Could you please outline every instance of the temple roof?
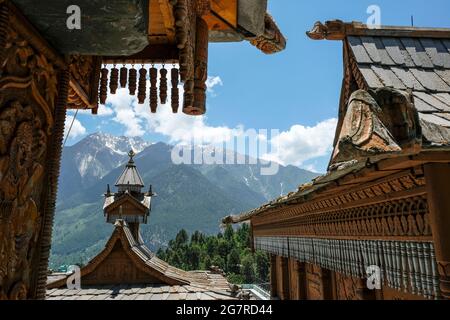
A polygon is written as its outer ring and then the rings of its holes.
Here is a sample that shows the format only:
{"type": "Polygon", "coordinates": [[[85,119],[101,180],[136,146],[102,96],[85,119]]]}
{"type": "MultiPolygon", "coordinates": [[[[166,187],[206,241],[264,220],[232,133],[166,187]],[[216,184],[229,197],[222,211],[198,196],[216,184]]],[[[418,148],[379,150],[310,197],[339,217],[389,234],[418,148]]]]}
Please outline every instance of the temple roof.
{"type": "MultiPolygon", "coordinates": [[[[336,20],[323,24],[318,22],[307,35],[314,40],[344,40],[344,53],[345,75],[339,114],[339,121],[335,141],[335,152],[348,139],[347,132],[342,133],[347,113],[347,108],[353,100],[376,103],[389,93],[392,93],[391,97],[411,97],[413,108],[419,119],[415,129],[417,133],[412,139],[412,144],[405,148],[397,141],[395,136],[388,131],[385,136],[390,142],[394,148],[389,150],[379,147],[365,156],[359,156],[357,147],[334,163],[332,159],[328,172],[308,183],[300,186],[297,190],[263,205],[259,208],[222,219],[224,224],[245,222],[255,216],[276,210],[288,205],[306,202],[325,193],[336,192],[342,188],[379,178],[405,169],[412,165],[416,165],[448,158],[450,149],[450,29],[415,28],[409,27],[383,27],[372,29],[360,23],[346,23],[336,20]],[[360,90],[352,89],[351,81],[356,83],[360,90]]],[[[374,119],[378,114],[374,113],[366,124],[375,127],[374,119]]],[[[352,120],[355,121],[362,115],[358,113],[352,120]]],[[[395,124],[403,119],[390,119],[395,124]]],[[[407,110],[398,114],[407,115],[407,110]]],[[[387,104],[397,105],[391,101],[387,104]]],[[[404,122],[396,124],[403,126],[404,122]]],[[[369,127],[363,124],[367,131],[369,127]]]]}
{"type": "MultiPolygon", "coordinates": [[[[174,267],[161,260],[144,245],[141,237],[136,241],[126,222],[118,220],[115,225],[115,229],[104,250],[100,253],[81,269],[81,290],[77,291],[65,289],[67,276],[56,275],[50,276],[47,286],[49,299],[116,299],[120,296],[125,299],[133,297],[133,299],[209,299],[235,299],[235,295],[226,279],[222,275],[204,271],[197,271],[187,272],[174,267]],[[125,274],[121,274],[122,278],[120,282],[114,281],[112,285],[107,277],[105,282],[103,270],[113,261],[117,261],[118,253],[125,259],[121,261],[121,265],[128,264],[127,271],[131,270],[130,264],[141,272],[139,279],[135,279],[132,272],[125,274]]],[[[109,266],[116,269],[118,266],[109,266]]]]}
{"type": "Polygon", "coordinates": [[[134,162],[133,158],[136,154],[132,151],[130,151],[129,156],[130,158],[123,172],[119,177],[116,182],[115,186],[119,187],[120,186],[133,186],[144,187],[144,183],[140,175],[134,162]]]}
{"type": "Polygon", "coordinates": [[[348,36],[348,42],[352,53],[368,87],[374,89],[385,87],[391,87],[401,90],[411,90],[414,97],[415,106],[418,111],[421,120],[445,127],[450,128],[450,38],[434,38],[426,37],[422,38],[381,36],[348,36]]]}

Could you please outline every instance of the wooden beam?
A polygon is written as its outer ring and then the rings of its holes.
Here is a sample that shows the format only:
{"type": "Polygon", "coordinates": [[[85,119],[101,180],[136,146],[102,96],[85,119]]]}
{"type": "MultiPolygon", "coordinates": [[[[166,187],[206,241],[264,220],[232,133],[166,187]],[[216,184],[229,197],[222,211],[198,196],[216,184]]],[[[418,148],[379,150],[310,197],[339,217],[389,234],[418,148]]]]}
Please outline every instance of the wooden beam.
{"type": "Polygon", "coordinates": [[[159,44],[155,45],[151,45],[147,46],[144,50],[138,53],[131,56],[111,56],[103,57],[103,63],[110,64],[137,64],[160,63],[164,63],[168,64],[173,63],[178,63],[179,56],[179,52],[175,45],[170,45],[159,44]]]}

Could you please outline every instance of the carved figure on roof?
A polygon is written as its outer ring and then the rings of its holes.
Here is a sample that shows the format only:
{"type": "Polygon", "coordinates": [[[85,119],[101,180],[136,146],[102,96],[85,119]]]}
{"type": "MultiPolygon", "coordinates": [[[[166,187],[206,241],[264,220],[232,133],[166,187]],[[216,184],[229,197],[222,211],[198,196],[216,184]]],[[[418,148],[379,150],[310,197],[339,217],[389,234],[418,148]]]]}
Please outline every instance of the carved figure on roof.
{"type": "Polygon", "coordinates": [[[399,152],[408,152],[416,150],[421,144],[421,132],[419,121],[418,114],[413,104],[411,95],[405,92],[390,88],[383,88],[369,91],[361,90],[357,90],[350,97],[347,109],[340,132],[338,141],[333,154],[332,164],[363,159],[381,154],[399,152]]]}

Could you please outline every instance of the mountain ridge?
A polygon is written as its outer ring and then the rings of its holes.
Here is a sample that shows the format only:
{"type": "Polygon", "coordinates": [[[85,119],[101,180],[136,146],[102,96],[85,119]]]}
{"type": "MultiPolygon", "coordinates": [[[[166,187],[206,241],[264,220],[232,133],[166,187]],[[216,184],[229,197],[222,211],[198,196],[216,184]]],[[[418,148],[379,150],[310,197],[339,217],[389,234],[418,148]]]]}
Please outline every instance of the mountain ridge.
{"type": "Polygon", "coordinates": [[[51,263],[52,267],[60,265],[80,262],[85,263],[101,248],[110,235],[112,227],[105,222],[102,207],[107,184],[113,186],[128,159],[127,152],[134,146],[138,152],[134,160],[147,188],[151,183],[157,195],[152,202],[152,210],[148,225],[142,226],[141,231],[145,242],[154,250],[164,246],[182,229],[193,232],[198,230],[210,235],[219,232],[220,221],[223,216],[239,213],[259,206],[267,201],[277,197],[282,193],[297,189],[298,185],[314,178],[317,174],[291,166],[281,166],[277,175],[264,177],[260,173],[261,165],[174,165],[171,160],[172,146],[162,142],[149,143],[139,139],[128,140],[124,137],[120,141],[113,136],[97,133],[87,137],[74,146],[64,148],[53,240],[51,263]],[[94,157],[91,153],[100,151],[105,157],[95,156],[97,160],[89,163],[95,168],[83,168],[90,172],[96,172],[98,176],[91,176],[89,180],[83,180],[78,166],[84,165],[75,159],[94,157]],[[102,170],[98,170],[98,162],[105,158],[108,163],[102,163],[102,170]],[[107,158],[109,154],[117,155],[113,159],[107,158]],[[78,153],[78,158],[73,158],[74,150],[78,153]],[[107,138],[115,141],[106,144],[107,138]],[[122,162],[118,166],[115,161],[122,162]]]}

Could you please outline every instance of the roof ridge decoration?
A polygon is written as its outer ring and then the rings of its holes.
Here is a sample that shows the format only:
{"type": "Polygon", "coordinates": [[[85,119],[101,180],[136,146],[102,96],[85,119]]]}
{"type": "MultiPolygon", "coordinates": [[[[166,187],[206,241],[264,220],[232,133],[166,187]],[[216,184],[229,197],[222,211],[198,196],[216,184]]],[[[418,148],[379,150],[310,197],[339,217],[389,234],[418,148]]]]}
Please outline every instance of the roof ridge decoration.
{"type": "Polygon", "coordinates": [[[269,13],[266,13],[264,21],[265,23],[265,29],[264,34],[258,36],[252,39],[250,39],[250,43],[266,54],[274,54],[282,51],[286,49],[287,40],[281,32],[279,28],[273,18],[269,13]]]}
{"type": "Polygon", "coordinates": [[[343,40],[348,36],[375,36],[398,37],[417,37],[440,38],[450,38],[450,28],[433,28],[411,27],[388,26],[372,27],[357,21],[347,23],[340,20],[331,20],[324,23],[317,21],[311,31],[306,32],[308,37],[314,40],[343,40]]]}

